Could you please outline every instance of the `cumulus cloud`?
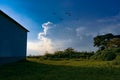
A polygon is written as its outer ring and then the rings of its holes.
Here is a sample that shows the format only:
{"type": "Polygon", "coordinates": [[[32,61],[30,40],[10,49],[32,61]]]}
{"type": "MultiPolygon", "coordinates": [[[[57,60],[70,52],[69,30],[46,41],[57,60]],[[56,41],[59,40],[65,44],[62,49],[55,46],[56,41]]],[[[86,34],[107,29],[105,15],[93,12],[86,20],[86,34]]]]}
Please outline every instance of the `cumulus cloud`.
{"type": "Polygon", "coordinates": [[[42,40],[46,37],[47,33],[48,30],[50,25],[52,25],[52,23],[51,22],[47,22],[47,23],[42,24],[43,32],[40,32],[38,35],[38,39],[42,40]]]}
{"type": "Polygon", "coordinates": [[[47,23],[42,24],[43,32],[41,32],[38,34],[38,38],[39,40],[43,40],[44,41],[45,40],[46,42],[46,38],[48,37],[46,37],[48,30],[51,24],[52,26],[52,23],[51,22],[47,22],[47,23]]]}
{"type": "Polygon", "coordinates": [[[40,55],[40,46],[38,41],[28,41],[27,46],[27,52],[28,54],[26,55],[40,55]]]}
{"type": "Polygon", "coordinates": [[[54,48],[53,48],[51,39],[47,37],[47,33],[50,28],[49,27],[54,23],[48,22],[43,24],[42,23],[43,32],[41,32],[38,34],[38,38],[40,42],[39,41],[40,47],[41,48],[43,52],[48,51],[49,52],[53,52],[54,50],[54,48]]]}
{"type": "MultiPolygon", "coordinates": [[[[35,53],[31,53],[37,55],[42,55],[47,51],[51,53],[55,50],[54,49],[53,44],[51,39],[47,37],[47,35],[48,31],[53,24],[52,22],[47,22],[42,24],[43,31],[39,33],[38,34],[38,40],[36,41],[32,41],[30,42],[29,40],[28,45],[28,50],[33,52],[35,53]]],[[[29,53],[29,52],[28,51],[28,53],[29,53]]]]}
{"type": "Polygon", "coordinates": [[[47,52],[48,51],[49,52],[53,52],[53,48],[50,46],[48,46],[52,43],[48,42],[48,44],[46,43],[41,43],[44,41],[29,41],[27,46],[28,50],[27,53],[28,51],[28,55],[44,55],[46,51],[47,52]]]}
{"type": "Polygon", "coordinates": [[[82,51],[92,51],[98,49],[94,47],[93,46],[93,37],[95,37],[97,35],[105,34],[107,33],[120,34],[120,19],[118,18],[119,14],[118,16],[106,18],[94,20],[92,20],[88,22],[87,21],[83,22],[79,21],[80,22],[70,21],[65,21],[61,23],[55,24],[49,22],[42,24],[43,31],[38,34],[38,41],[28,42],[28,46],[30,50],[28,51],[30,52],[43,55],[46,51],[50,52],[54,52],[56,50],[63,50],[69,47],[72,47],[77,50],[82,51]],[[52,27],[55,26],[54,28],[52,27]]]}

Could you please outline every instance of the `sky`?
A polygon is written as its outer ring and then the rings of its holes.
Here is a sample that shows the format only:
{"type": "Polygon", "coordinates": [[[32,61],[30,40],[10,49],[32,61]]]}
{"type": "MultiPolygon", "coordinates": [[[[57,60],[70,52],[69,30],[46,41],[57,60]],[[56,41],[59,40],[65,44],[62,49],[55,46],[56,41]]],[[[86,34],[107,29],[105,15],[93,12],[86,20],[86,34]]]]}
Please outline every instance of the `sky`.
{"type": "Polygon", "coordinates": [[[19,23],[30,31],[28,34],[27,49],[27,55],[43,55],[47,52],[52,53],[55,51],[59,50],[63,50],[69,47],[71,47],[78,51],[93,51],[97,50],[97,48],[93,46],[93,38],[98,35],[102,35],[107,33],[111,33],[116,34],[114,35],[120,34],[120,0],[0,0],[0,10],[4,11],[7,14],[19,23]]]}

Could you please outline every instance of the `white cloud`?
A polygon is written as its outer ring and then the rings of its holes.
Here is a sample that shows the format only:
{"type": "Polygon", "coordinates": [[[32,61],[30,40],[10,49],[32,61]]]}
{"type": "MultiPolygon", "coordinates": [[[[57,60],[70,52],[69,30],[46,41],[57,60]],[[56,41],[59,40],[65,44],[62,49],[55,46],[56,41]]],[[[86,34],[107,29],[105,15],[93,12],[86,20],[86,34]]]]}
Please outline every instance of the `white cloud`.
{"type": "Polygon", "coordinates": [[[45,51],[52,52],[53,52],[54,48],[53,48],[51,39],[50,39],[47,37],[46,37],[49,27],[54,23],[48,22],[43,24],[42,23],[43,32],[41,32],[38,34],[38,38],[40,41],[39,45],[40,43],[40,47],[41,45],[43,49],[42,49],[45,53],[45,51]]]}
{"type": "Polygon", "coordinates": [[[80,27],[76,28],[76,35],[82,37],[82,35],[84,35],[86,28],[84,27],[80,27]]]}
{"type": "Polygon", "coordinates": [[[42,24],[43,32],[41,32],[38,34],[38,38],[39,40],[43,40],[43,41],[48,37],[46,37],[48,30],[51,24],[52,26],[52,23],[51,22],[47,22],[47,23],[42,24]]]}
{"type": "Polygon", "coordinates": [[[28,52],[27,50],[28,54],[26,55],[44,55],[46,51],[51,52],[55,51],[53,49],[53,46],[52,48],[50,44],[52,43],[49,41],[46,43],[43,42],[45,41],[29,41],[27,44],[28,52]]]}
{"type": "Polygon", "coordinates": [[[56,24],[56,25],[50,22],[45,23],[42,25],[43,31],[38,34],[38,41],[34,42],[28,42],[29,48],[30,49],[29,52],[34,52],[34,53],[43,55],[46,51],[50,52],[54,52],[56,50],[63,50],[69,47],[73,47],[75,49],[79,51],[89,51],[96,50],[95,46],[94,48],[93,45],[93,37],[96,37],[94,36],[104,34],[110,32],[114,34],[119,34],[120,32],[120,25],[119,18],[117,18],[117,16],[113,18],[118,20],[113,20],[111,16],[111,19],[110,16],[108,21],[106,18],[103,18],[103,21],[100,22],[96,20],[91,21],[87,22],[88,21],[81,23],[83,22],[79,22],[79,23],[74,21],[70,21],[66,22],[65,21],[61,23],[56,24]],[[52,27],[55,26],[54,28],[52,27]]]}
{"type": "MultiPolygon", "coordinates": [[[[47,33],[50,28],[48,27],[52,26],[53,23],[49,22],[42,24],[43,32],[40,32],[38,35],[38,40],[37,41],[29,42],[28,43],[28,51],[37,52],[35,53],[31,53],[37,55],[42,55],[47,51],[51,53],[55,51],[54,50],[53,44],[51,39],[47,37],[47,33]]],[[[28,52],[29,55],[31,52],[28,52]]]]}
{"type": "Polygon", "coordinates": [[[40,46],[38,41],[28,41],[27,46],[27,52],[28,54],[26,55],[40,55],[40,46]]]}
{"type": "Polygon", "coordinates": [[[76,29],[76,36],[77,36],[81,39],[83,39],[83,37],[91,35],[91,34],[87,29],[86,27],[79,27],[77,28],[76,29]]]}

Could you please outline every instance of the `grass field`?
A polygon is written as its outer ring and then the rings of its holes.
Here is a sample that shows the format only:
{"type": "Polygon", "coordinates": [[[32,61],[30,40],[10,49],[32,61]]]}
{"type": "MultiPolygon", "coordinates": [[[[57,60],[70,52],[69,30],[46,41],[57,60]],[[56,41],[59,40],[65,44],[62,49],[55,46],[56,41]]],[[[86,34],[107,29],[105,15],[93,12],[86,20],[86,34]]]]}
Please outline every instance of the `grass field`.
{"type": "Polygon", "coordinates": [[[80,60],[62,60],[58,61],[50,60],[44,60],[32,58],[28,58],[28,61],[24,62],[21,62],[9,64],[1,66],[0,67],[0,80],[120,80],[120,65],[112,65],[110,61],[108,62],[102,61],[98,61],[80,60]]]}

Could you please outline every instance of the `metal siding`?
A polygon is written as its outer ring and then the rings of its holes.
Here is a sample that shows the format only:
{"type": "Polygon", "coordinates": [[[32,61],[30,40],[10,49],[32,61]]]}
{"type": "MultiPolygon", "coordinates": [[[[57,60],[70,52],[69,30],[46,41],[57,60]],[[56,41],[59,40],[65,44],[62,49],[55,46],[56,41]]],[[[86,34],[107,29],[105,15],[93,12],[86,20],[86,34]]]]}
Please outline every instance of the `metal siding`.
{"type": "Polygon", "coordinates": [[[16,57],[19,59],[25,58],[26,56],[26,47],[27,43],[26,45],[27,41],[27,33],[26,31],[21,29],[22,28],[16,27],[17,25],[7,19],[2,16],[0,16],[0,56],[1,60],[0,58],[0,63],[6,62],[6,60],[3,60],[8,57],[9,57],[9,59],[8,59],[9,61],[11,56],[11,61],[12,60],[14,61],[14,59],[13,59],[12,58],[16,57]],[[20,58],[18,58],[19,56],[20,58]]]}
{"type": "Polygon", "coordinates": [[[15,62],[27,59],[24,57],[1,57],[0,60],[0,65],[8,63],[15,62]]]}

